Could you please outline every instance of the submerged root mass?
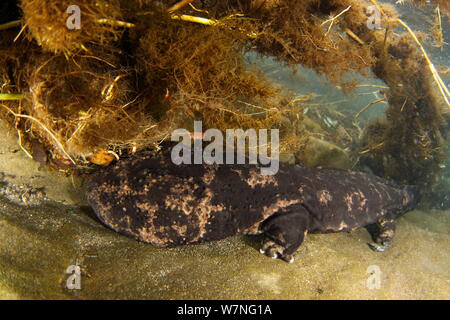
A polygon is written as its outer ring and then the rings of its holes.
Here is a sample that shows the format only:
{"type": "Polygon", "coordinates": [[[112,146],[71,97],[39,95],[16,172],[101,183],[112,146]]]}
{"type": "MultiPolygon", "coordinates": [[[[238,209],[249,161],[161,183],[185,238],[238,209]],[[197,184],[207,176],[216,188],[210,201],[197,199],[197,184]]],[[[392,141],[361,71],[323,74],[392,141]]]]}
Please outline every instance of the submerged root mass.
{"type": "MultiPolygon", "coordinates": [[[[23,149],[28,150],[37,143],[43,147],[48,157],[42,157],[54,168],[67,171],[84,167],[90,163],[106,165],[115,159],[167,139],[174,128],[192,129],[193,120],[203,120],[205,128],[238,129],[280,128],[282,152],[301,148],[310,136],[322,134],[307,129],[319,127],[303,114],[310,98],[299,98],[268,79],[259,69],[246,63],[246,53],[256,52],[260,55],[273,57],[295,70],[298,65],[311,68],[348,92],[358,85],[348,77],[349,72],[376,76],[387,85],[383,90],[388,106],[385,119],[368,124],[360,137],[342,122],[332,137],[337,142],[357,138],[358,147],[353,157],[370,166],[374,173],[406,183],[431,186],[445,155],[445,92],[441,92],[419,47],[408,32],[399,34],[392,31],[399,25],[398,14],[393,6],[372,1],[338,0],[307,0],[303,1],[269,0],[192,1],[110,0],[60,0],[23,0],[16,2],[22,13],[21,24],[0,29],[0,78],[1,100],[0,115],[20,135],[23,149]],[[375,3],[382,11],[381,21],[383,29],[367,28],[367,7],[375,3]],[[71,6],[79,7],[81,15],[81,28],[70,30],[66,25],[72,13],[67,10],[71,6]]],[[[442,2],[441,11],[447,13],[446,2],[442,2]]]]}

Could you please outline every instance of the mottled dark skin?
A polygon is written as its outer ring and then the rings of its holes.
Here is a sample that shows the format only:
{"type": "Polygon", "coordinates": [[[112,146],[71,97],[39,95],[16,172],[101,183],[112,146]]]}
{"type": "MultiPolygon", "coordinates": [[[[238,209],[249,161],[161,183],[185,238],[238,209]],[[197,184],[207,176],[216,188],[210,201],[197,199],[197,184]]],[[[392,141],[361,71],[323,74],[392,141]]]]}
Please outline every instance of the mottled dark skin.
{"type": "Polygon", "coordinates": [[[375,241],[371,246],[374,250],[382,251],[389,247],[394,234],[395,224],[394,220],[402,214],[413,209],[419,199],[413,187],[399,187],[380,178],[363,173],[340,169],[303,167],[280,163],[277,175],[262,175],[257,165],[174,165],[170,157],[170,147],[159,152],[143,151],[129,159],[120,161],[115,165],[108,167],[93,175],[88,182],[87,199],[102,222],[114,230],[144,242],[160,247],[170,247],[187,244],[194,244],[221,239],[238,234],[265,234],[265,239],[261,252],[269,256],[292,262],[294,254],[303,241],[307,233],[321,233],[349,231],[366,226],[375,241]]]}

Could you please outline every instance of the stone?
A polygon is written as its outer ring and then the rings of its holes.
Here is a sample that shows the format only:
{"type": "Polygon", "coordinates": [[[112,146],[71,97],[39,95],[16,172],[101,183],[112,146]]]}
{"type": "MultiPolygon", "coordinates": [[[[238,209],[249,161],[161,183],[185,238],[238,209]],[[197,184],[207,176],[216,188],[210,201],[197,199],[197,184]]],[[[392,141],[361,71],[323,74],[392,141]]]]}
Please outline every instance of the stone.
{"type": "Polygon", "coordinates": [[[307,142],[305,146],[299,151],[295,153],[296,161],[301,164],[308,166],[319,167],[329,167],[349,169],[352,167],[352,162],[346,151],[332,143],[315,137],[309,137],[307,142]]]}
{"type": "Polygon", "coordinates": [[[304,134],[305,132],[314,133],[324,133],[324,131],[320,125],[306,115],[303,115],[303,120],[299,123],[298,128],[298,133],[300,134],[304,134]]]}

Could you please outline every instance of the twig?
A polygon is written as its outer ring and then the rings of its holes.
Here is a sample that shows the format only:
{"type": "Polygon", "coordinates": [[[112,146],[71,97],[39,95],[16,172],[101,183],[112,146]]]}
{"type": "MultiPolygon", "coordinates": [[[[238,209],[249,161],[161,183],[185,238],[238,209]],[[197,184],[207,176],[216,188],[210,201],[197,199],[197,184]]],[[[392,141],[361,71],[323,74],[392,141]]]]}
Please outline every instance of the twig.
{"type": "MultiPolygon", "coordinates": [[[[389,89],[389,87],[387,86],[371,84],[360,84],[362,85],[357,85],[353,87],[355,88],[370,87],[382,89],[389,89]]],[[[335,86],[337,87],[335,88],[342,89],[342,87],[338,85],[339,86],[335,86]]]]}
{"type": "Polygon", "coordinates": [[[210,13],[206,10],[199,9],[195,7],[192,3],[189,3],[189,5],[194,11],[207,14],[208,16],[209,14],[210,13]]]}
{"type": "Polygon", "coordinates": [[[390,87],[381,85],[367,84],[362,84],[360,85],[356,85],[355,88],[366,87],[371,87],[383,89],[390,89],[388,88],[390,87]]]}
{"type": "Polygon", "coordinates": [[[439,6],[437,6],[436,9],[436,16],[437,14],[436,21],[436,35],[435,33],[436,39],[436,46],[440,48],[441,51],[443,51],[444,43],[442,28],[442,23],[440,11],[439,6]]]}
{"type": "Polygon", "coordinates": [[[21,29],[20,31],[14,39],[13,42],[16,42],[20,37],[27,27],[27,24],[24,24],[21,29]]]}
{"type": "Polygon", "coordinates": [[[382,102],[385,102],[385,99],[383,98],[379,99],[373,101],[368,104],[358,112],[356,113],[354,117],[357,118],[359,117],[361,113],[365,112],[368,108],[375,104],[382,102]]]}
{"type": "Polygon", "coordinates": [[[193,2],[195,0],[183,0],[174,5],[170,8],[168,10],[169,13],[172,13],[176,11],[193,2]]]}
{"type": "Polygon", "coordinates": [[[363,45],[365,44],[365,42],[359,38],[356,34],[349,29],[347,28],[344,29],[344,30],[349,36],[360,44],[363,45]]]}
{"type": "Polygon", "coordinates": [[[19,129],[17,129],[18,137],[18,143],[21,148],[24,152],[29,158],[33,159],[33,157],[23,145],[22,142],[22,137],[21,133],[19,129]]]}
{"type": "Polygon", "coordinates": [[[0,30],[5,30],[11,28],[17,27],[21,25],[22,24],[22,20],[15,20],[17,21],[13,21],[5,23],[0,25],[0,30]]]}
{"type": "MultiPolygon", "coordinates": [[[[223,24],[220,22],[224,20],[231,18],[230,17],[224,18],[219,21],[214,19],[210,19],[206,18],[193,16],[189,15],[179,15],[175,14],[170,17],[174,20],[184,21],[189,22],[197,23],[205,25],[215,26],[223,24]]],[[[245,35],[250,38],[257,38],[258,35],[254,32],[250,32],[245,35]]],[[[245,32],[245,29],[240,31],[245,32]]]]}
{"type": "Polygon", "coordinates": [[[132,23],[124,22],[124,21],[108,19],[103,18],[101,19],[97,19],[96,22],[102,24],[106,24],[117,27],[134,28],[136,25],[132,23]]]}
{"type": "Polygon", "coordinates": [[[380,148],[383,147],[384,143],[385,142],[382,142],[374,146],[370,147],[369,148],[358,153],[360,155],[362,155],[372,151],[380,148]]]}
{"type": "Polygon", "coordinates": [[[18,114],[16,113],[5,105],[1,104],[0,105],[1,106],[9,112],[16,117],[29,119],[35,122],[41,126],[50,136],[56,143],[57,145],[68,159],[75,165],[76,165],[76,163],[66,151],[62,144],[59,141],[56,136],[52,133],[50,129],[49,129],[41,122],[37,119],[31,116],[22,114],[18,114]]]}
{"type": "Polygon", "coordinates": [[[327,35],[331,29],[336,19],[337,19],[343,14],[349,10],[352,6],[351,5],[349,6],[337,15],[323,22],[321,25],[322,26],[327,23],[330,22],[331,22],[329,26],[325,35],[327,35]]]}
{"type": "MultiPolygon", "coordinates": [[[[102,24],[108,24],[113,26],[122,27],[132,28],[135,27],[135,24],[122,21],[103,18],[99,19],[97,19],[96,22],[102,24]]],[[[17,21],[13,21],[3,24],[0,25],[0,30],[3,30],[19,26],[24,22],[21,20],[15,20],[17,21]]],[[[26,24],[19,34],[20,35],[23,31],[23,30],[26,26],[26,24]]]]}
{"type": "Polygon", "coordinates": [[[415,34],[410,28],[407,24],[400,19],[395,20],[400,23],[403,27],[405,27],[420,48],[428,64],[430,70],[436,83],[437,83],[439,89],[448,107],[449,109],[450,107],[450,103],[449,101],[450,97],[450,93],[446,86],[442,80],[435,67],[429,58],[428,55],[415,34]]]}
{"type": "Polygon", "coordinates": [[[408,98],[409,97],[406,97],[404,102],[400,110],[402,113],[403,111],[403,110],[407,102],[408,98]]]}
{"type": "Polygon", "coordinates": [[[181,21],[192,22],[207,25],[215,25],[219,22],[218,21],[211,19],[204,18],[187,15],[173,15],[170,17],[174,20],[179,20],[181,21]]]}
{"type": "Polygon", "coordinates": [[[299,102],[304,102],[309,101],[313,99],[318,96],[318,95],[314,93],[311,93],[304,96],[299,96],[292,99],[289,103],[289,104],[293,104],[299,102]]]}
{"type": "Polygon", "coordinates": [[[24,94],[16,94],[4,93],[0,93],[0,101],[11,101],[20,100],[24,98],[24,94]]]}
{"type": "Polygon", "coordinates": [[[374,4],[381,13],[383,15],[385,15],[385,13],[383,9],[381,7],[377,2],[376,0],[370,0],[371,3],[374,4]]]}

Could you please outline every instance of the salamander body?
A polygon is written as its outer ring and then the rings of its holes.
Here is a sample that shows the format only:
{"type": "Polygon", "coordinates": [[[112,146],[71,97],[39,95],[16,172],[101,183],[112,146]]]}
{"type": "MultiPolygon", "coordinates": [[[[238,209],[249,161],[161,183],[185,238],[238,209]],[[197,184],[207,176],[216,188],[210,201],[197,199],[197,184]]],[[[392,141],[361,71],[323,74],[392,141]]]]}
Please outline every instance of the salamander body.
{"type": "Polygon", "coordinates": [[[227,165],[205,164],[175,165],[171,160],[169,147],[158,152],[143,151],[102,170],[90,177],[87,188],[87,199],[101,221],[113,230],[158,247],[170,247],[188,244],[194,244],[221,239],[238,234],[264,234],[265,238],[261,252],[273,258],[280,258],[289,262],[293,262],[293,255],[308,233],[323,233],[349,231],[365,226],[372,235],[375,243],[371,245],[372,249],[382,251],[389,247],[395,230],[395,219],[404,213],[413,209],[418,201],[418,190],[414,187],[402,187],[375,176],[360,172],[341,169],[305,167],[280,163],[278,172],[274,175],[262,175],[258,165],[227,165]]]}

